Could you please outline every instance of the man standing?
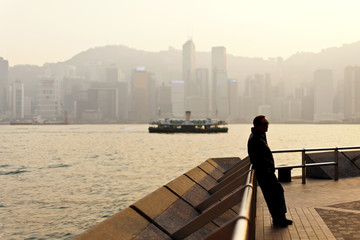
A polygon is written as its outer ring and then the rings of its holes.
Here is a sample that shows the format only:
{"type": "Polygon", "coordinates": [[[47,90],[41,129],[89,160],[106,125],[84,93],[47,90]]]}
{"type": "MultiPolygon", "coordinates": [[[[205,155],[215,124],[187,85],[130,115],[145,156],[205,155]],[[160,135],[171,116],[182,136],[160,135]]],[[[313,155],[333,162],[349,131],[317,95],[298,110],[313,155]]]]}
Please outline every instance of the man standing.
{"type": "Polygon", "coordinates": [[[253,123],[254,127],[251,129],[251,133],[248,142],[248,152],[250,159],[255,171],[258,183],[262,191],[269,210],[272,217],[274,226],[285,227],[294,223],[290,220],[286,219],[285,213],[287,212],[284,195],[284,191],[282,185],[278,181],[275,174],[274,160],[270,149],[267,143],[266,134],[269,123],[263,114],[254,118],[253,123]]]}

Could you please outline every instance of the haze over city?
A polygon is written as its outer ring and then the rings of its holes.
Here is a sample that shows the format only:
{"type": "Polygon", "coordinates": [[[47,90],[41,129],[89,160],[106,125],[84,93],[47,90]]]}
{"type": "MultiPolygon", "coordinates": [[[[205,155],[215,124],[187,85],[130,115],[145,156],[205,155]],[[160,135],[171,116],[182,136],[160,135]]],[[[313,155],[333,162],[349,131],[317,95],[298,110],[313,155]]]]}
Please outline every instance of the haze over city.
{"type": "Polygon", "coordinates": [[[266,59],[270,57],[281,57],[285,59],[298,52],[320,52],[323,48],[337,47],[360,40],[360,32],[353,28],[360,20],[358,12],[360,2],[355,0],[335,1],[309,1],[288,1],[284,0],[266,1],[218,1],[206,0],[192,1],[188,0],[178,1],[157,0],[153,1],[136,0],[130,1],[109,0],[105,1],[85,0],[69,1],[71,0],[57,1],[38,0],[34,1],[20,0],[0,0],[0,40],[0,56],[8,60],[10,65],[25,64],[43,65],[48,62],[66,61],[78,53],[97,46],[114,45],[125,45],[135,49],[155,52],[165,50],[170,46],[179,50],[185,39],[192,38],[196,43],[197,51],[209,51],[214,46],[226,46],[228,54],[246,57],[260,57],[266,59]]]}
{"type": "Polygon", "coordinates": [[[274,122],[336,122],[349,123],[360,122],[360,55],[360,33],[353,27],[360,19],[356,11],[360,6],[357,1],[309,1],[293,2],[276,0],[271,2],[226,1],[220,4],[214,1],[128,1],[55,1],[0,1],[0,40],[0,121],[4,123],[37,123],[60,122],[85,123],[148,123],[160,118],[184,117],[184,111],[191,111],[195,118],[217,118],[234,123],[250,122],[254,115],[265,114],[274,122]]]}

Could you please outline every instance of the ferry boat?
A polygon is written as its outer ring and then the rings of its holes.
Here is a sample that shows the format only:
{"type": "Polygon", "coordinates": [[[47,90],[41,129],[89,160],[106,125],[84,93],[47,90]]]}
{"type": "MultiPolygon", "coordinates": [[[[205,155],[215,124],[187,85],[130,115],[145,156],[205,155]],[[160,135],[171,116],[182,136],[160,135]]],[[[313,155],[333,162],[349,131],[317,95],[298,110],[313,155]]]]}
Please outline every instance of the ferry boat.
{"type": "Polygon", "coordinates": [[[224,126],[228,124],[222,120],[214,120],[209,118],[203,119],[190,119],[191,113],[190,111],[186,111],[186,119],[172,119],[168,118],[156,121],[151,122],[149,128],[149,133],[217,133],[221,132],[225,133],[229,131],[227,127],[224,126]]]}

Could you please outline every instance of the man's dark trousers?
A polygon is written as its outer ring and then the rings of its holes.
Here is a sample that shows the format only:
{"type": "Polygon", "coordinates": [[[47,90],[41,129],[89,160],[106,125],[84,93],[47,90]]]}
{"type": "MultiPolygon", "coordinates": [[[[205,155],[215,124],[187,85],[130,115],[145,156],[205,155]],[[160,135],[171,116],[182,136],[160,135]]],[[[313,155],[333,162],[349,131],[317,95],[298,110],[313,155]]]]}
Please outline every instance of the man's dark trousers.
{"type": "Polygon", "coordinates": [[[273,221],[277,221],[278,219],[282,219],[285,217],[285,213],[287,212],[285,200],[283,187],[282,186],[278,181],[274,173],[258,173],[257,175],[256,173],[257,180],[261,189],[268,207],[273,219],[273,221]]]}

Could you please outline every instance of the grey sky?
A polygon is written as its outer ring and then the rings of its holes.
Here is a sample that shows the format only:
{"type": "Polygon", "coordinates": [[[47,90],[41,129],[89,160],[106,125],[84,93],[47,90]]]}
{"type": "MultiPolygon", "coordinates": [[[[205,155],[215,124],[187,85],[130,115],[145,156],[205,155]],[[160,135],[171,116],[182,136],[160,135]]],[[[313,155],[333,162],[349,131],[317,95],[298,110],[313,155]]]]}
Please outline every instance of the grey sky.
{"type": "Polygon", "coordinates": [[[8,60],[10,65],[21,64],[34,64],[41,65],[46,62],[54,62],[63,61],[82,51],[98,46],[122,44],[139,50],[156,51],[166,50],[170,46],[180,50],[183,43],[191,37],[194,41],[197,51],[211,51],[211,46],[225,46],[228,53],[239,56],[268,58],[280,56],[286,58],[298,51],[317,52],[329,47],[339,47],[343,44],[360,41],[360,33],[356,26],[360,21],[360,0],[304,0],[300,1],[286,0],[259,1],[231,0],[218,1],[212,0],[127,0],[0,0],[0,56],[8,60]]]}

